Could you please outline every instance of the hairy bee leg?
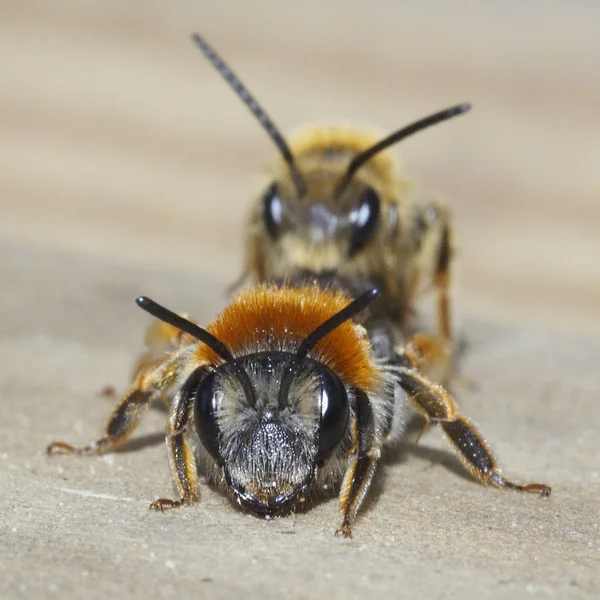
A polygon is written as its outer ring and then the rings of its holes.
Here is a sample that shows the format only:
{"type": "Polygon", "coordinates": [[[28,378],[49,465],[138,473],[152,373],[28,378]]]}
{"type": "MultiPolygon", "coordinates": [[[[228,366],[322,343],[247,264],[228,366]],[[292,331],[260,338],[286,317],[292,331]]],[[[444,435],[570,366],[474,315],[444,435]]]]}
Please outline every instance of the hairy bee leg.
{"type": "Polygon", "coordinates": [[[178,433],[169,433],[166,438],[166,442],[169,459],[175,482],[179,495],[179,500],[173,500],[166,498],[161,498],[151,503],[148,509],[164,511],[166,509],[176,508],[183,505],[190,504],[197,494],[197,473],[195,457],[190,445],[185,436],[185,431],[178,433]]]}
{"type": "Polygon", "coordinates": [[[197,471],[195,457],[190,445],[185,436],[190,404],[188,399],[181,397],[176,405],[169,422],[168,433],[166,437],[166,442],[170,465],[179,496],[178,501],[165,498],[161,498],[151,503],[149,509],[162,511],[191,503],[197,493],[197,471]]]}
{"type": "MultiPolygon", "coordinates": [[[[156,320],[149,325],[146,331],[144,341],[145,349],[137,359],[132,372],[132,379],[135,381],[142,373],[152,373],[155,369],[158,371],[164,363],[164,358],[165,354],[180,345],[184,334],[180,330],[169,324],[156,320]]],[[[170,370],[162,369],[161,378],[165,382],[175,377],[179,365],[176,362],[171,365],[170,370]]],[[[166,387],[162,387],[161,395],[164,402],[168,406],[165,395],[166,387]]],[[[181,315],[185,318],[187,315],[181,315]]]]}
{"type": "Polygon", "coordinates": [[[159,393],[163,393],[173,382],[177,374],[178,357],[172,360],[150,365],[139,370],[132,385],[113,410],[105,426],[104,435],[93,443],[80,447],[76,447],[64,442],[54,442],[46,448],[47,455],[64,454],[90,455],[106,453],[119,447],[130,437],[146,412],[152,399],[159,393]]]}
{"type": "Polygon", "coordinates": [[[197,468],[195,456],[190,444],[186,437],[187,428],[193,406],[194,396],[192,390],[197,389],[199,383],[206,373],[206,369],[200,367],[187,381],[177,395],[173,403],[169,418],[167,435],[165,440],[171,468],[179,497],[178,501],[165,498],[161,498],[151,503],[149,509],[162,511],[191,503],[197,495],[197,468]]]}
{"type": "Polygon", "coordinates": [[[64,442],[53,442],[46,449],[47,455],[64,454],[91,455],[104,453],[119,447],[128,439],[140,422],[148,407],[152,395],[150,391],[134,387],[124,396],[115,408],[109,418],[105,428],[105,435],[92,443],[81,447],[76,447],[64,442]]]}
{"type": "Polygon", "coordinates": [[[354,454],[351,459],[343,479],[339,500],[343,519],[340,528],[336,530],[335,535],[341,534],[344,538],[352,537],[351,530],[351,525],[372,481],[380,451],[374,447],[375,435],[374,419],[370,401],[364,392],[356,389],[356,421],[353,428],[354,454]]]}
{"type": "Polygon", "coordinates": [[[177,328],[156,320],[148,327],[145,337],[146,350],[137,359],[133,373],[133,384],[114,409],[105,427],[105,435],[91,444],[81,447],[76,447],[64,442],[54,442],[46,448],[47,455],[62,454],[93,455],[108,452],[117,448],[127,441],[143,417],[156,390],[160,389],[160,396],[164,403],[168,405],[166,394],[169,385],[177,374],[177,363],[167,364],[164,360],[164,353],[179,343],[183,334],[177,328]]]}
{"type": "Polygon", "coordinates": [[[469,419],[459,414],[455,401],[441,386],[433,383],[412,368],[399,367],[397,371],[399,385],[407,392],[414,407],[426,418],[427,422],[438,423],[455,450],[464,467],[476,478],[484,484],[517,491],[537,494],[541,496],[550,496],[551,488],[544,484],[535,483],[521,485],[504,478],[494,456],[480,433],[469,419]]]}

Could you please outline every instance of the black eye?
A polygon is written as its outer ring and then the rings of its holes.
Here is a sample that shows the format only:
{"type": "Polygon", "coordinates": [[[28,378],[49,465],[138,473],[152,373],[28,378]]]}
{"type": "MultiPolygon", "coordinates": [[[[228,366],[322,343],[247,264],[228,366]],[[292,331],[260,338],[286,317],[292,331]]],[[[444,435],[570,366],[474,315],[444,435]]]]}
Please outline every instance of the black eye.
{"type": "Polygon", "coordinates": [[[212,371],[204,378],[196,389],[196,395],[194,403],[194,417],[197,432],[202,443],[206,450],[217,460],[219,460],[219,445],[218,443],[219,431],[215,416],[216,409],[215,384],[215,375],[212,371]]]}
{"type": "Polygon", "coordinates": [[[351,238],[349,252],[351,256],[360,251],[370,240],[376,231],[379,219],[380,209],[380,201],[378,196],[372,188],[368,187],[363,191],[359,205],[350,214],[350,221],[354,228],[351,238]]]}
{"type": "Polygon", "coordinates": [[[349,406],[346,390],[340,379],[328,369],[322,371],[321,382],[320,416],[319,437],[319,448],[316,462],[321,462],[326,459],[340,442],[346,430],[349,417],[349,406]]]}
{"type": "Polygon", "coordinates": [[[263,198],[263,217],[266,228],[270,236],[273,240],[277,238],[283,219],[283,204],[278,192],[276,184],[274,182],[266,192],[263,198]]]}

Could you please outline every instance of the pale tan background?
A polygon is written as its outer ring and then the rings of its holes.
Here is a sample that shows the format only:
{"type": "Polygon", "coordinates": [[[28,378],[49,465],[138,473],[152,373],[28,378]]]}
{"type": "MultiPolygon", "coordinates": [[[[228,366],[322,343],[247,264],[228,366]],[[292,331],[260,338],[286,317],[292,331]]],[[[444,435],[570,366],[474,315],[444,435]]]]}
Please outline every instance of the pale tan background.
{"type": "Polygon", "coordinates": [[[275,2],[41,1],[0,2],[0,597],[133,598],[189,597],[442,598],[598,597],[600,593],[600,450],[598,442],[600,258],[600,136],[598,130],[600,98],[600,4],[592,1],[418,2],[275,2]],[[148,514],[147,503],[172,489],[162,439],[165,415],[152,411],[130,448],[111,456],[80,461],[45,457],[42,448],[55,438],[87,442],[97,434],[113,400],[98,398],[97,391],[108,382],[122,391],[147,321],[131,300],[143,292],[206,323],[225,302],[224,287],[240,272],[242,223],[260,174],[275,153],[263,132],[189,41],[191,31],[200,30],[230,62],[285,132],[307,122],[343,121],[378,126],[385,132],[453,103],[469,100],[474,112],[411,139],[398,148],[406,172],[427,198],[435,194],[454,210],[459,250],[455,296],[460,330],[469,343],[460,372],[477,387],[457,389],[462,408],[479,422],[509,473],[553,484],[553,496],[548,501],[485,490],[464,476],[434,428],[414,450],[410,441],[387,457],[351,542],[332,538],[338,520],[335,502],[324,503],[307,514],[268,523],[236,512],[222,496],[202,486],[202,502],[171,515],[148,514]]]}
{"type": "Polygon", "coordinates": [[[233,279],[240,268],[242,222],[259,174],[274,156],[274,148],[241,104],[191,44],[189,33],[199,29],[222,53],[286,132],[308,122],[342,121],[378,126],[385,132],[445,106],[467,100],[474,104],[473,113],[412,138],[397,149],[408,175],[427,196],[436,195],[448,202],[454,212],[460,254],[456,290],[459,313],[600,334],[600,137],[598,129],[600,98],[600,5],[593,2],[534,1],[530,2],[316,2],[215,2],[33,1],[3,2],[0,11],[0,132],[0,189],[2,208],[0,238],[131,264],[160,265],[196,275],[209,271],[224,282],[233,279]]]}

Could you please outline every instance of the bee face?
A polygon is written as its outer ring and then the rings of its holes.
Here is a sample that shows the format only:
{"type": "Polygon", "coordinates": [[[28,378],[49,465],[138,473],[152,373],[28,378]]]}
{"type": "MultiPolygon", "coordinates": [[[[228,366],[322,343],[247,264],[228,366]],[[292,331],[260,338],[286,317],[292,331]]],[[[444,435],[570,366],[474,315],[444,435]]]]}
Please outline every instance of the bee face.
{"type": "Polygon", "coordinates": [[[350,410],[347,391],[337,375],[322,363],[309,359],[298,361],[294,355],[286,352],[259,352],[220,366],[202,379],[195,392],[194,409],[196,429],[204,447],[221,468],[229,488],[241,506],[259,515],[273,515],[290,509],[314,481],[317,469],[339,448],[346,446],[343,442],[347,434],[350,410]]]}
{"type": "Polygon", "coordinates": [[[297,271],[308,269],[317,272],[345,269],[357,270],[386,228],[382,211],[382,195],[367,178],[355,177],[338,196],[336,187],[344,173],[334,165],[325,164],[301,171],[306,184],[302,194],[284,177],[270,184],[264,192],[260,201],[259,213],[255,215],[254,231],[259,231],[258,237],[262,239],[263,251],[267,268],[266,279],[278,279],[297,271]]]}

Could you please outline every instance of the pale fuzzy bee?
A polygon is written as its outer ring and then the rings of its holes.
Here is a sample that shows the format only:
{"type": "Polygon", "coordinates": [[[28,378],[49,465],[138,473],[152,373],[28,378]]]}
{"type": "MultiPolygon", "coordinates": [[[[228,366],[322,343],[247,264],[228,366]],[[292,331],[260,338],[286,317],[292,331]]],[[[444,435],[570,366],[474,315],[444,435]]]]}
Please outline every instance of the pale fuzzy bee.
{"type": "Polygon", "coordinates": [[[404,431],[406,407],[411,405],[429,421],[438,423],[467,469],[485,484],[548,496],[550,488],[542,484],[517,485],[504,478],[484,440],[467,418],[460,415],[452,398],[439,386],[430,382],[419,372],[414,340],[396,355],[395,362],[376,360],[365,329],[353,319],[379,296],[373,289],[353,300],[342,292],[313,287],[261,286],[241,292],[206,330],[144,297],[137,299],[138,305],[162,321],[153,326],[147,339],[151,342],[139,363],[132,385],[115,408],[100,439],[81,448],[59,441],[48,446],[47,454],[66,453],[89,455],[113,451],[129,438],[152,401],[163,399],[169,407],[167,449],[178,496],[175,500],[160,498],[149,507],[160,511],[190,503],[197,495],[197,459],[202,473],[243,508],[259,516],[279,515],[304,505],[326,487],[341,482],[339,498],[342,521],[336,532],[350,537],[352,523],[369,487],[384,444],[398,438],[404,431]]]}
{"type": "Polygon", "coordinates": [[[308,127],[286,141],[278,129],[248,90],[209,44],[196,33],[192,39],[256,117],[279,149],[281,156],[272,166],[270,180],[252,207],[248,221],[244,275],[257,282],[288,280],[306,273],[323,279],[331,275],[350,282],[357,281],[378,289],[382,295],[382,310],[401,334],[414,333],[411,321],[416,298],[426,289],[433,287],[437,290],[437,332],[429,340],[435,360],[442,363],[442,372],[447,368],[452,341],[449,302],[449,266],[452,253],[452,232],[449,213],[441,203],[417,203],[412,199],[407,181],[399,175],[390,146],[421,130],[467,111],[471,105],[460,104],[424,118],[380,139],[371,133],[354,128],[330,126],[308,127]]]}

